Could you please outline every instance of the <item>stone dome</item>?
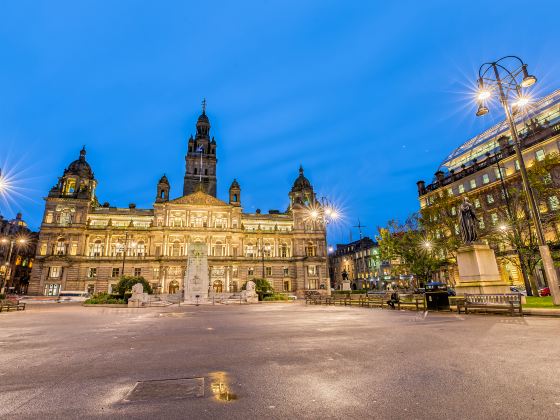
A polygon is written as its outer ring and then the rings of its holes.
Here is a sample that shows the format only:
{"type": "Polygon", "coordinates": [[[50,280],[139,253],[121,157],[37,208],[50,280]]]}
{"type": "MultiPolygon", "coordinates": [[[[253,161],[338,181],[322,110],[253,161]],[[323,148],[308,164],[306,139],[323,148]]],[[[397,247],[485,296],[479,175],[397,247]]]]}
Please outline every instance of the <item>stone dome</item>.
{"type": "Polygon", "coordinates": [[[304,171],[302,166],[300,166],[299,173],[299,175],[294,182],[292,189],[292,191],[300,191],[306,189],[312,189],[311,183],[310,182],[304,175],[304,171]]]}
{"type": "Polygon", "coordinates": [[[93,172],[90,166],[87,162],[85,158],[86,153],[85,146],[80,152],[80,158],[72,162],[64,172],[64,175],[75,175],[81,178],[91,179],[95,178],[93,172]]]}

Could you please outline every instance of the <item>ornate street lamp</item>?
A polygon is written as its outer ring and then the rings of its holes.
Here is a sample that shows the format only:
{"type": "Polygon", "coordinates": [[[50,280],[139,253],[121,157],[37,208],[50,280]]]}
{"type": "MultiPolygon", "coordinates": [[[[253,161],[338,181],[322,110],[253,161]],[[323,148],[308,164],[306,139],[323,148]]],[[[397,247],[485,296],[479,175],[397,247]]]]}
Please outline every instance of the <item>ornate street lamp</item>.
{"type": "Polygon", "coordinates": [[[527,104],[528,100],[526,96],[522,94],[522,88],[526,88],[535,84],[537,80],[535,76],[528,74],[527,65],[518,56],[506,56],[496,61],[482,64],[479,69],[478,86],[478,100],[479,106],[476,116],[486,115],[489,111],[484,102],[491,97],[493,93],[497,92],[501,103],[504,110],[513,140],[513,144],[520,169],[524,193],[529,204],[530,214],[535,228],[546,279],[550,289],[554,304],[560,305],[560,290],[558,286],[558,277],[550,251],[545,239],[536,201],[530,185],[522,151],[510,100],[515,99],[516,110],[527,104]]]}

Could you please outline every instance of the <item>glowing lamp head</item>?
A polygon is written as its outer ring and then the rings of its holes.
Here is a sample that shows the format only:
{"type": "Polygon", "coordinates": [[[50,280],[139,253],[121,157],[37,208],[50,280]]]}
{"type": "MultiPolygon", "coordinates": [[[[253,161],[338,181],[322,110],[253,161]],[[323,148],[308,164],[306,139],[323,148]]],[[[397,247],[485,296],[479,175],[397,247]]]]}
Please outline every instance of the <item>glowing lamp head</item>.
{"type": "Polygon", "coordinates": [[[310,214],[313,219],[317,219],[319,215],[319,212],[316,210],[312,210],[310,214]]]}
{"type": "Polygon", "coordinates": [[[483,101],[488,99],[491,95],[491,94],[488,90],[484,89],[483,89],[478,92],[477,97],[479,101],[483,101]]]}
{"type": "Polygon", "coordinates": [[[522,87],[529,87],[535,84],[537,80],[535,76],[531,75],[529,75],[527,70],[527,66],[525,63],[522,67],[523,77],[521,84],[522,87]]]}
{"type": "Polygon", "coordinates": [[[480,104],[476,113],[476,116],[481,116],[486,115],[489,111],[489,109],[485,106],[482,104],[480,104]]]}
{"type": "Polygon", "coordinates": [[[17,241],[19,244],[24,244],[28,241],[26,239],[22,238],[17,241]]]}
{"type": "Polygon", "coordinates": [[[516,101],[516,102],[513,103],[513,107],[514,106],[521,109],[528,105],[530,101],[528,97],[524,96],[519,96],[516,101]]]}
{"type": "Polygon", "coordinates": [[[9,242],[7,238],[2,238],[0,242],[4,244],[7,244],[9,242]]]}
{"type": "Polygon", "coordinates": [[[425,247],[423,248],[430,249],[431,249],[432,245],[430,241],[424,241],[423,246],[425,247]]]}
{"type": "Polygon", "coordinates": [[[330,213],[330,218],[333,220],[337,220],[340,216],[340,215],[336,210],[332,210],[331,215],[330,213]]]}
{"type": "Polygon", "coordinates": [[[507,230],[507,226],[505,224],[501,224],[498,228],[499,228],[499,230],[503,232],[507,230]]]}

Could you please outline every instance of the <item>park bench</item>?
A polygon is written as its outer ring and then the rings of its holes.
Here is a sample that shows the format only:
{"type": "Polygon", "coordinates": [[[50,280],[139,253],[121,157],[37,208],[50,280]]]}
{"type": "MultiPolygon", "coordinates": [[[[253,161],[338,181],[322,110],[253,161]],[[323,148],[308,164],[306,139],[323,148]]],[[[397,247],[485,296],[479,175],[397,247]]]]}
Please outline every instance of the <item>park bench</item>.
{"type": "Polygon", "coordinates": [[[379,294],[371,295],[363,297],[360,300],[360,306],[365,307],[378,307],[383,308],[386,304],[386,303],[389,299],[390,295],[389,295],[385,293],[381,293],[379,294]]]}
{"type": "Polygon", "coordinates": [[[14,310],[16,311],[25,310],[25,308],[26,304],[18,301],[8,300],[4,300],[0,301],[0,312],[4,311],[7,312],[14,310]]]}
{"type": "Polygon", "coordinates": [[[421,310],[424,311],[426,310],[426,304],[424,295],[415,294],[415,295],[399,295],[399,302],[395,304],[399,310],[402,308],[410,309],[414,309],[417,311],[421,310]]]}
{"type": "Polygon", "coordinates": [[[521,294],[514,293],[512,294],[464,294],[464,301],[457,301],[457,310],[459,314],[463,309],[466,315],[470,311],[497,312],[508,312],[512,317],[515,313],[522,314],[521,294]]]}

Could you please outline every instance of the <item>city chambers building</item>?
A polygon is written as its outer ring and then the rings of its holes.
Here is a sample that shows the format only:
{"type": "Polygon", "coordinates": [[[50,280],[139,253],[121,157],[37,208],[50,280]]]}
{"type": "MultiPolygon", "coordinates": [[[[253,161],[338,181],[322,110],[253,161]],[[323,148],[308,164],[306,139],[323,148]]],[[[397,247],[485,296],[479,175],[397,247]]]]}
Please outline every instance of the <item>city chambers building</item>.
{"type": "Polygon", "coordinates": [[[266,278],[276,290],[302,295],[305,290],[316,290],[326,293],[330,292],[326,260],[326,232],[324,224],[309,217],[309,206],[319,206],[312,186],[301,167],[289,193],[289,206],[285,211],[271,210],[266,214],[258,210],[254,213],[244,213],[242,205],[242,190],[236,179],[230,184],[228,201],[217,199],[217,142],[210,135],[210,123],[204,108],[196,123],[196,135],[187,141],[186,165],[182,196],[170,198],[170,183],[165,174],[155,186],[153,208],[141,209],[132,204],[127,208],[112,207],[107,203],[101,204],[96,195],[97,180],[86,158],[86,150],[82,149],[78,158],[66,168],[56,185],[48,192],[28,294],[57,295],[62,289],[95,292],[110,292],[121,276],[142,276],[150,283],[156,293],[178,293],[182,290],[189,246],[195,243],[207,244],[210,286],[213,293],[236,293],[246,281],[255,278],[266,278]]]}
{"type": "MultiPolygon", "coordinates": [[[[463,197],[467,196],[476,209],[481,237],[485,238],[502,229],[507,233],[515,224],[511,221],[517,218],[517,224],[530,224],[528,207],[524,196],[516,204],[511,195],[512,188],[522,191],[519,161],[516,156],[511,135],[506,122],[502,121],[484,132],[469,140],[453,151],[441,165],[430,184],[421,181],[417,183],[420,207],[426,210],[435,205],[444,194],[451,198],[449,208],[445,210],[451,218],[458,218],[458,208],[463,197]]],[[[533,188],[538,203],[540,219],[544,229],[545,238],[554,252],[560,251],[560,166],[559,162],[560,142],[560,89],[532,104],[527,112],[519,112],[515,115],[523,159],[529,171],[536,165],[545,164],[535,180],[545,187],[540,192],[533,188]]],[[[500,271],[504,280],[515,285],[523,285],[524,281],[515,257],[516,249],[506,248],[497,243],[490,242],[498,257],[500,271]]],[[[538,267],[534,274],[541,288],[545,285],[542,269],[538,267]]],[[[458,273],[452,270],[442,280],[453,283],[458,273]]],[[[455,233],[459,233],[458,219],[454,227],[455,233]]]]}

